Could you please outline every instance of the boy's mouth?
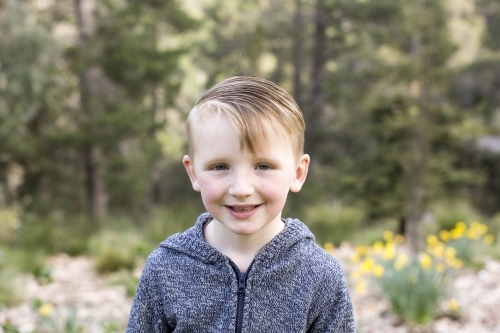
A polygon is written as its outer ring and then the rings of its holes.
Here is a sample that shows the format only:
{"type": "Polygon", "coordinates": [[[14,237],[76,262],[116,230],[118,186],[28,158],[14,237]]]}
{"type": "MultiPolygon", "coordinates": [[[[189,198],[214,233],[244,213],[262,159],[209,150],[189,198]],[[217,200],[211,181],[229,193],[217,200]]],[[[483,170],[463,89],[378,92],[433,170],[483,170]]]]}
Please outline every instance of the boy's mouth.
{"type": "Polygon", "coordinates": [[[226,206],[236,212],[245,212],[250,211],[259,206],[261,205],[253,205],[251,206],[226,206]]]}

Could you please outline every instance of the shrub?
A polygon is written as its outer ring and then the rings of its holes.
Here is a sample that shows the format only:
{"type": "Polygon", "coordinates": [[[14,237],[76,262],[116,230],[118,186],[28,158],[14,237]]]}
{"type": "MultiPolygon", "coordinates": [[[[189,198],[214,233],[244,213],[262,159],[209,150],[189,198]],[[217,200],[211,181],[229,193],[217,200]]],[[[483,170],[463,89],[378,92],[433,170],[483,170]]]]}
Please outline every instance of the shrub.
{"type": "MultiPolygon", "coordinates": [[[[493,244],[494,240],[494,236],[488,233],[488,227],[484,224],[477,222],[472,222],[469,226],[463,222],[457,222],[451,230],[441,230],[439,233],[439,238],[449,246],[455,249],[457,258],[458,258],[468,265],[474,266],[476,265],[475,258],[478,253],[482,252],[484,246],[493,244]]],[[[434,236],[429,236],[431,238],[434,236]]]]}
{"type": "Polygon", "coordinates": [[[341,242],[351,238],[354,233],[360,225],[364,218],[364,214],[362,210],[351,207],[346,207],[336,203],[329,203],[327,204],[321,204],[310,207],[306,210],[306,215],[305,222],[314,234],[318,243],[322,244],[328,241],[332,242],[338,246],[341,242]]]}
{"type": "Polygon", "coordinates": [[[471,221],[479,219],[480,215],[466,202],[460,201],[455,202],[439,202],[433,205],[432,210],[434,214],[434,219],[436,223],[434,224],[436,229],[432,230],[431,229],[431,233],[436,233],[440,230],[449,230],[453,228],[458,221],[471,221]]]}
{"type": "Polygon", "coordinates": [[[456,252],[453,248],[447,247],[434,236],[428,239],[429,243],[428,249],[412,259],[405,252],[401,246],[403,240],[402,236],[395,236],[388,230],[384,234],[384,242],[379,241],[370,246],[359,246],[351,257],[351,261],[357,265],[352,274],[357,283],[356,288],[358,292],[365,292],[367,279],[374,281],[382,295],[391,303],[393,311],[407,323],[411,325],[428,323],[434,319],[440,303],[447,294],[448,286],[455,269],[462,267],[462,262],[455,257],[456,252]]]}
{"type": "Polygon", "coordinates": [[[140,257],[138,253],[142,246],[142,243],[137,233],[129,232],[125,232],[121,233],[109,231],[104,231],[91,238],[89,242],[89,252],[93,255],[95,263],[95,269],[100,273],[114,272],[123,269],[130,270],[134,268],[137,262],[140,257]]]}
{"type": "Polygon", "coordinates": [[[139,281],[139,279],[133,275],[130,271],[125,270],[121,270],[116,272],[109,275],[107,279],[107,283],[114,285],[121,285],[125,286],[127,295],[128,297],[132,297],[135,295],[137,286],[139,281]]]}
{"type": "Polygon", "coordinates": [[[19,215],[17,209],[13,208],[0,208],[0,242],[5,243],[11,242],[14,236],[14,231],[19,228],[20,224],[19,215]]]}
{"type": "Polygon", "coordinates": [[[0,309],[3,305],[10,306],[18,304],[22,299],[21,289],[19,283],[17,270],[13,267],[6,265],[5,259],[7,255],[0,249],[0,309]]]}
{"type": "Polygon", "coordinates": [[[154,247],[174,233],[182,232],[194,225],[197,217],[204,211],[202,208],[198,209],[198,205],[194,204],[194,208],[186,204],[181,204],[174,207],[165,208],[161,207],[156,207],[153,211],[149,223],[145,232],[148,240],[154,247]]]}

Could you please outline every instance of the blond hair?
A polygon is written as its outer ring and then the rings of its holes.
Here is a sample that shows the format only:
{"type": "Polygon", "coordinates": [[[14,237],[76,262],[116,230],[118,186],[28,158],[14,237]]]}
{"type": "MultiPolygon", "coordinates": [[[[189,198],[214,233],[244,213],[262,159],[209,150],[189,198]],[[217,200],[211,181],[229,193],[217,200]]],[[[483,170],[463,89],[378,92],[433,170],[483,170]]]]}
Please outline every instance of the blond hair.
{"type": "Polygon", "coordinates": [[[288,139],[290,139],[295,153],[299,156],[303,154],[305,123],[302,112],[291,95],[278,85],[264,79],[254,77],[236,76],[227,79],[215,85],[202,96],[192,109],[187,119],[188,153],[192,156],[194,152],[194,142],[192,136],[192,121],[203,121],[207,116],[224,115],[228,117],[233,125],[239,137],[241,149],[247,148],[252,154],[269,145],[267,138],[266,130],[275,128],[288,139]]]}

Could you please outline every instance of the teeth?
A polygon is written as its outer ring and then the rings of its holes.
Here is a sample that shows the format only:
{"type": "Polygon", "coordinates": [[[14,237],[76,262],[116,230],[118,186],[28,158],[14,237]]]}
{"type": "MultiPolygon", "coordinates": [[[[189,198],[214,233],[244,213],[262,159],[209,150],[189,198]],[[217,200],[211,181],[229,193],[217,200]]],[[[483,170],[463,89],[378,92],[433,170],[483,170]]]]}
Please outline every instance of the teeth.
{"type": "Polygon", "coordinates": [[[254,208],[256,206],[253,206],[249,207],[232,207],[233,210],[242,212],[243,211],[248,211],[254,208]]]}

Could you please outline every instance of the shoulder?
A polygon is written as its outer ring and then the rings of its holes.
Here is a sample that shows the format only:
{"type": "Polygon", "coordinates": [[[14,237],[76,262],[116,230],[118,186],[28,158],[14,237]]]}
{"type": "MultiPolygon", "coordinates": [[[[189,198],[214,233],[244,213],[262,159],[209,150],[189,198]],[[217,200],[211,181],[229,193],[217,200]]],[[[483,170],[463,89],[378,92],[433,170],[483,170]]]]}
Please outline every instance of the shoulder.
{"type": "Polygon", "coordinates": [[[309,271],[313,275],[318,276],[323,279],[334,280],[344,280],[344,272],[338,260],[324,250],[313,241],[308,241],[306,240],[298,244],[298,252],[294,255],[299,255],[304,258],[309,271]]]}
{"type": "Polygon", "coordinates": [[[287,234],[287,237],[291,244],[286,250],[284,256],[290,259],[298,258],[304,260],[304,263],[309,267],[312,272],[324,273],[331,275],[332,272],[343,275],[342,269],[338,261],[330,254],[316,244],[314,235],[310,231],[304,223],[296,219],[287,219],[287,226],[292,232],[287,234]]]}

